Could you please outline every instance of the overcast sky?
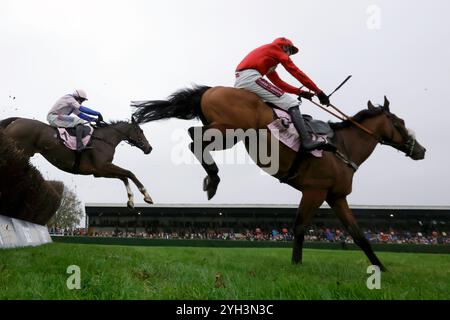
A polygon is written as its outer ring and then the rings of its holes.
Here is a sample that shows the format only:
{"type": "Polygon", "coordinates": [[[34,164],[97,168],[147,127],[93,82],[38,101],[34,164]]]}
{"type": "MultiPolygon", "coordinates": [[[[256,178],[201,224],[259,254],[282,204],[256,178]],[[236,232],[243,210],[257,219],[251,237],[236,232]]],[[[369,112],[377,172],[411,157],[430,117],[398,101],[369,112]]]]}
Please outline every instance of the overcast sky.
{"type": "MultiPolygon", "coordinates": [[[[381,104],[385,94],[391,101],[391,110],[406,121],[407,126],[415,130],[419,142],[427,148],[426,160],[415,162],[390,147],[378,146],[374,153],[355,175],[350,204],[409,205],[450,205],[449,190],[450,177],[448,124],[450,112],[448,93],[450,84],[450,42],[449,1],[379,1],[219,0],[110,1],[2,0],[0,6],[0,118],[19,116],[46,121],[46,114],[58,98],[78,88],[85,89],[90,97],[86,105],[102,112],[106,120],[130,119],[130,100],[161,99],[178,89],[194,83],[209,85],[234,85],[234,68],[249,51],[280,36],[290,37],[300,48],[300,53],[293,57],[294,62],[324,90],[330,92],[350,73],[354,76],[331,100],[348,113],[353,114],[365,107],[368,99],[381,104]]],[[[177,165],[170,160],[173,148],[181,143],[173,134],[194,125],[195,121],[168,120],[144,125],[143,129],[154,149],[150,155],[144,155],[141,151],[126,144],[121,144],[116,151],[115,163],[133,171],[141,180],[157,203],[207,203],[206,196],[202,190],[202,181],[205,174],[200,165],[177,165]]],[[[266,203],[297,204],[300,198],[299,192],[266,175],[254,164],[219,165],[222,182],[212,203],[266,203]]],[[[53,167],[39,155],[31,159],[47,179],[60,180],[75,191],[83,202],[101,202],[126,203],[126,194],[122,181],[70,175],[53,167]]],[[[331,116],[305,102],[301,110],[323,120],[331,120],[331,116]]],[[[279,67],[281,76],[294,85],[299,84],[279,67]]],[[[136,202],[143,202],[135,186],[136,202]]]]}

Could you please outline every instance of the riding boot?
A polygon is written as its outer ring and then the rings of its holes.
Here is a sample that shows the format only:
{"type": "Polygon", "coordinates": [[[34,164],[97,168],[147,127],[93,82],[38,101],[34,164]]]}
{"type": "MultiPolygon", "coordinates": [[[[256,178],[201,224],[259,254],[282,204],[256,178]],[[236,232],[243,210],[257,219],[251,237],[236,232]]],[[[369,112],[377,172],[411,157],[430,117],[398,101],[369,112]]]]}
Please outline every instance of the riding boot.
{"type": "Polygon", "coordinates": [[[82,140],[82,136],[84,128],[82,124],[78,124],[76,127],[76,136],[77,148],[77,152],[81,152],[84,148],[84,146],[82,140]]]}
{"type": "Polygon", "coordinates": [[[324,150],[333,152],[336,151],[336,147],[332,144],[325,138],[321,138],[315,141],[312,140],[312,138],[307,130],[306,125],[300,111],[299,106],[288,108],[288,112],[295,127],[299,134],[301,142],[301,148],[306,151],[316,150],[324,150]]]}

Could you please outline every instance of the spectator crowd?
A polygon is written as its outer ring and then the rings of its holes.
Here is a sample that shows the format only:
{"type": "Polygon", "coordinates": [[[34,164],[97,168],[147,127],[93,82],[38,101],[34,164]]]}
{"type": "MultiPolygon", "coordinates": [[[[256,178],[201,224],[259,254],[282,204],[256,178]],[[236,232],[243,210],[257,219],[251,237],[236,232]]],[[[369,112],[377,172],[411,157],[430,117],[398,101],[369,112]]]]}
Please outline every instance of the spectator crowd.
{"type": "MultiPolygon", "coordinates": [[[[260,241],[291,241],[293,238],[293,231],[286,228],[267,230],[262,230],[260,227],[253,230],[243,230],[239,232],[234,232],[234,230],[214,230],[213,229],[192,229],[172,231],[162,230],[150,230],[139,232],[135,232],[131,230],[126,231],[121,229],[117,229],[113,231],[105,231],[95,230],[89,235],[99,237],[120,237],[158,239],[197,239],[220,240],[237,240],[260,241]]],[[[395,231],[391,229],[389,230],[363,230],[365,236],[371,243],[424,244],[450,244],[450,238],[448,233],[435,231],[428,233],[404,231],[395,231]]],[[[311,228],[305,232],[305,241],[314,242],[330,242],[353,243],[353,239],[348,233],[337,228],[327,228],[311,228]]]]}

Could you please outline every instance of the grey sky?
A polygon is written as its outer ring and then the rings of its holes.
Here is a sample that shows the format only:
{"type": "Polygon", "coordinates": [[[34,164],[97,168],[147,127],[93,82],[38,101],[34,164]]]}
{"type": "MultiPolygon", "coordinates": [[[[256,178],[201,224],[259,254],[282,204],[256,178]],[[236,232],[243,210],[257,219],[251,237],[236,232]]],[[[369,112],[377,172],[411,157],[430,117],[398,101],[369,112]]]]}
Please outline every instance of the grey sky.
{"type": "MultiPolygon", "coordinates": [[[[351,115],[365,107],[368,99],[380,104],[385,93],[391,101],[391,110],[404,119],[427,150],[426,160],[415,162],[389,147],[379,146],[355,176],[353,193],[349,199],[354,204],[449,205],[448,131],[450,70],[450,23],[448,17],[450,1],[293,1],[182,0],[160,1],[50,1],[1,0],[0,6],[0,118],[22,116],[45,121],[46,114],[57,98],[78,88],[86,89],[90,99],[86,105],[102,112],[107,120],[130,118],[129,100],[164,98],[173,91],[194,83],[210,85],[233,85],[235,67],[248,51],[279,36],[290,37],[300,48],[300,53],[292,58],[323,90],[330,91],[350,73],[354,77],[331,100],[351,115]],[[371,29],[366,26],[371,13],[366,11],[371,4],[380,8],[380,29],[371,29]]],[[[170,120],[144,125],[144,130],[155,150],[148,156],[124,143],[117,148],[115,163],[134,171],[157,203],[206,203],[206,196],[201,188],[204,172],[200,165],[174,165],[171,161],[171,150],[178,143],[170,137],[175,129],[192,127],[195,121],[170,120]]],[[[300,196],[298,192],[261,173],[255,165],[220,165],[222,181],[213,203],[298,203],[300,196]]],[[[40,156],[35,156],[32,161],[48,179],[61,180],[75,190],[83,202],[126,202],[126,193],[120,181],[70,175],[51,166],[40,156]]],[[[301,111],[328,121],[330,116],[305,102],[301,111]]],[[[297,82],[279,67],[281,75],[293,85],[297,82]]],[[[143,201],[134,187],[137,202],[143,201]]]]}

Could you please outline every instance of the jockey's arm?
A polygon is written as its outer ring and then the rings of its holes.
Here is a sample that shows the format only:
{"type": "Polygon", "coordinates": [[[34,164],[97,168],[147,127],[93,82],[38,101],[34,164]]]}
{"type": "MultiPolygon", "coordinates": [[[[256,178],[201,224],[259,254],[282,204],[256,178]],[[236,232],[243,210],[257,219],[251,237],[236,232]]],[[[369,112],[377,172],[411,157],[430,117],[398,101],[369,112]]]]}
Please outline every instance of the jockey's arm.
{"type": "Polygon", "coordinates": [[[289,93],[298,95],[300,93],[300,89],[290,85],[281,79],[276,71],[272,71],[266,75],[271,82],[278,87],[284,91],[289,93]]]}
{"type": "Polygon", "coordinates": [[[82,119],[89,122],[94,122],[96,119],[87,115],[82,112],[80,112],[77,116],[82,119]]]}
{"type": "Polygon", "coordinates": [[[101,116],[101,113],[91,109],[84,106],[80,106],[79,110],[84,113],[95,116],[101,116]]]}
{"type": "Polygon", "coordinates": [[[313,81],[303,72],[296,66],[288,56],[285,56],[287,57],[283,59],[282,58],[281,63],[286,70],[300,82],[307,88],[317,93],[321,92],[321,91],[313,81]]]}

